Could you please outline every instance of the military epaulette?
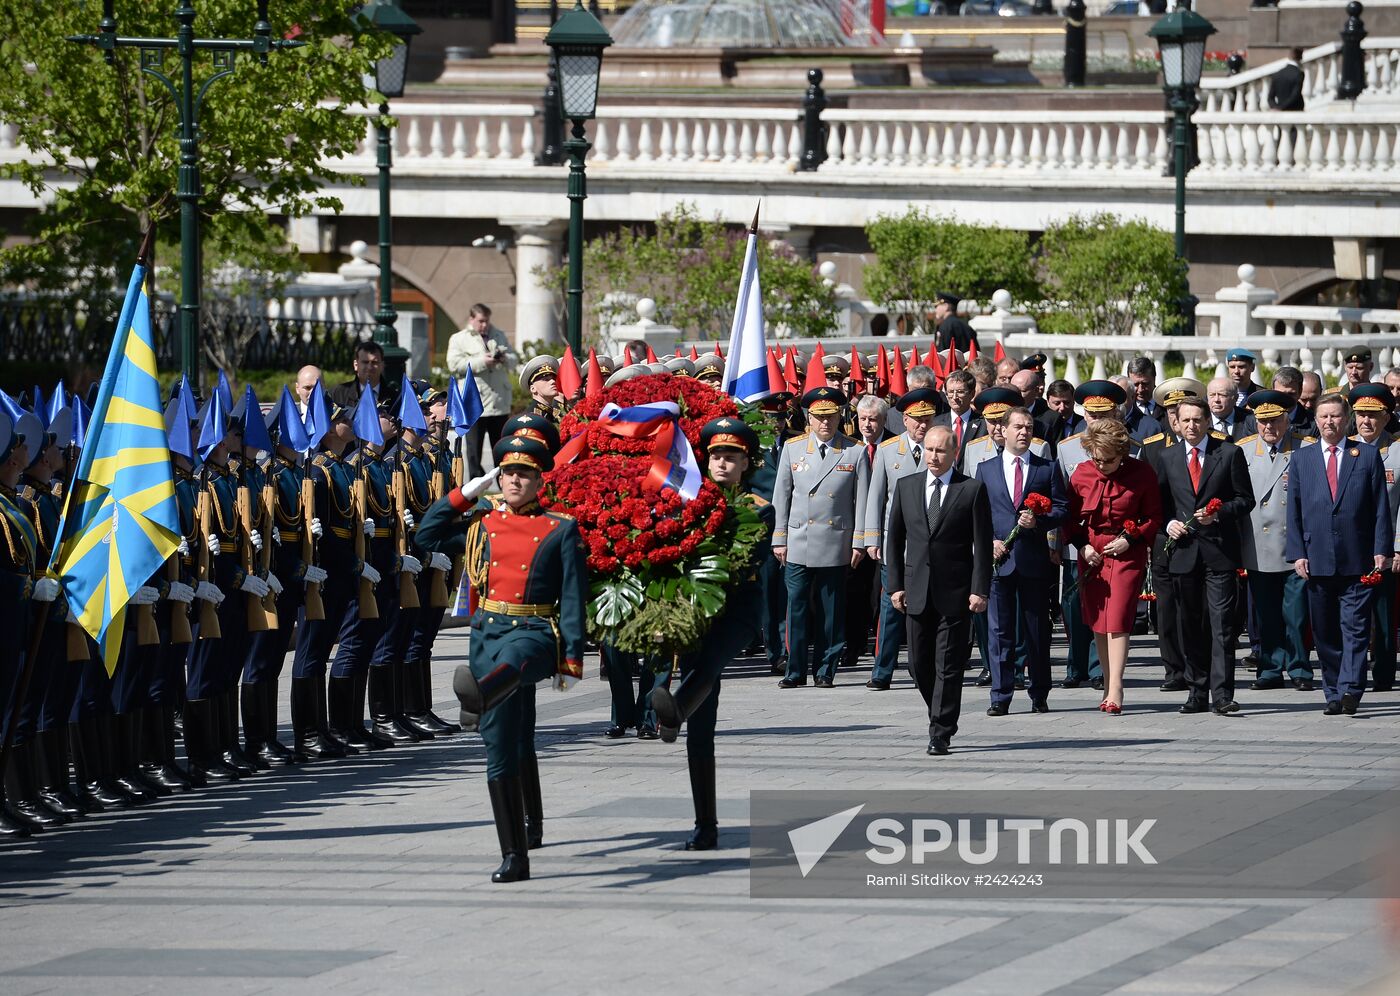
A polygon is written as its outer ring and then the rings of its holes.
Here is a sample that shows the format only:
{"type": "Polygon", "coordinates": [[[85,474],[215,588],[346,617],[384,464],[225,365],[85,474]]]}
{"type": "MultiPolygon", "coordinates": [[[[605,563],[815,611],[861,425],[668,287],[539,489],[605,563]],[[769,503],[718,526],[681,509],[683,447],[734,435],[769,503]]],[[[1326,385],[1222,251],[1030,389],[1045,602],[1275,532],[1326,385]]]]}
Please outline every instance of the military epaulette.
{"type": "Polygon", "coordinates": [[[895,436],[878,444],[878,448],[882,449],[895,444],[899,443],[902,437],[900,436],[895,436]]]}
{"type": "Polygon", "coordinates": [[[1306,443],[1313,444],[1318,442],[1317,437],[1309,435],[1302,435],[1304,436],[1295,437],[1306,443]]]}
{"type": "Polygon", "coordinates": [[[319,453],[313,458],[312,463],[316,466],[324,468],[331,463],[331,458],[326,452],[319,453]]]}
{"type": "Polygon", "coordinates": [[[749,493],[749,497],[753,500],[755,506],[760,508],[765,507],[771,504],[768,500],[757,494],[749,493]]]}
{"type": "Polygon", "coordinates": [[[1252,442],[1259,438],[1257,433],[1239,439],[1236,443],[1241,445],[1247,442],[1252,442]]]}
{"type": "Polygon", "coordinates": [[[1217,430],[1211,430],[1210,435],[1214,438],[1220,440],[1228,440],[1228,436],[1224,433],[1217,430]]]}
{"type": "Polygon", "coordinates": [[[786,442],[791,442],[800,441],[806,439],[809,434],[808,432],[803,432],[787,438],[786,442]]]}
{"type": "Polygon", "coordinates": [[[1148,445],[1159,441],[1165,438],[1165,433],[1158,433],[1144,439],[1143,438],[1142,445],[1148,445]]]}
{"type": "Polygon", "coordinates": [[[36,499],[39,493],[35,487],[31,485],[26,484],[19,487],[17,494],[26,501],[32,502],[36,499]]]}
{"type": "Polygon", "coordinates": [[[1082,429],[1080,432],[1075,433],[1061,441],[1061,443],[1079,439],[1086,434],[1082,429]]]}
{"type": "Polygon", "coordinates": [[[1046,440],[1042,439],[1038,437],[1032,437],[1031,445],[1039,444],[1044,445],[1048,445],[1046,440]]]}

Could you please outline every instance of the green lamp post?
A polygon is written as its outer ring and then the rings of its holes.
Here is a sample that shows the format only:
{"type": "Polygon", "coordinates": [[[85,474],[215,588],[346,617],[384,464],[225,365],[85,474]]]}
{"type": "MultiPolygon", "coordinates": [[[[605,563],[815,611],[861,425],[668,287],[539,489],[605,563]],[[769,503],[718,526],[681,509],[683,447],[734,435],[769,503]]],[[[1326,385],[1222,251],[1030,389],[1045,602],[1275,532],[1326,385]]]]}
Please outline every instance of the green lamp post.
{"type": "Polygon", "coordinates": [[[251,52],[265,65],[270,51],[300,47],[303,42],[272,38],[268,12],[269,0],[258,0],[252,39],[197,38],[194,29],[196,11],[191,0],[181,0],[173,13],[178,25],[175,38],[150,38],[118,36],[113,0],[103,0],[103,14],[97,35],[69,35],[68,41],[97,46],[110,66],[119,47],[137,47],[140,51],[140,69],[166,86],[180,112],[180,156],[177,192],[181,218],[181,293],[179,319],[182,371],[192,384],[199,384],[202,253],[198,204],[202,195],[198,148],[198,114],[206,93],[213,83],[233,72],[235,56],[240,51],[251,52]],[[215,71],[196,91],[193,70],[194,58],[200,50],[212,51],[215,71]],[[181,71],[178,83],[163,72],[164,52],[174,48],[181,60],[181,71]]]}
{"type": "Polygon", "coordinates": [[[585,136],[585,122],[595,117],[603,50],[613,44],[613,40],[598,19],[577,0],[575,7],[558,19],[545,37],[545,43],[552,48],[558,71],[562,118],[572,123],[571,137],[563,143],[569,159],[568,197],[570,201],[568,256],[568,283],[566,293],[567,340],[576,357],[582,353],[582,310],[583,202],[586,198],[585,156],[591,147],[585,136]]]}
{"type": "Polygon", "coordinates": [[[377,134],[377,159],[379,190],[378,242],[379,250],[379,302],[375,316],[374,340],[384,349],[384,381],[397,389],[407,365],[409,352],[399,345],[396,326],[397,313],[392,301],[392,246],[391,183],[392,155],[388,100],[401,97],[405,87],[411,38],[422,31],[421,27],[399,7],[397,0],[373,0],[358,14],[361,18],[396,37],[391,51],[377,62],[374,75],[365,79],[366,86],[375,90],[384,98],[378,107],[377,134]]]}

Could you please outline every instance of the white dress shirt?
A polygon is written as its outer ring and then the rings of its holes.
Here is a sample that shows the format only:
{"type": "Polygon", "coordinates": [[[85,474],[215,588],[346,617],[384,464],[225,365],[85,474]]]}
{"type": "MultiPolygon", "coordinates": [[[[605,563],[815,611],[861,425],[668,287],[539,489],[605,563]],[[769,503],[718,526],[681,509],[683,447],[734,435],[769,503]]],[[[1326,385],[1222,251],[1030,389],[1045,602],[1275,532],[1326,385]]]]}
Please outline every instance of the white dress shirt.
{"type": "Polygon", "coordinates": [[[1001,457],[1003,466],[1004,478],[1008,495],[1014,500],[1016,495],[1015,488],[1015,473],[1016,461],[1020,459],[1022,476],[1022,488],[1024,492],[1029,470],[1029,451],[1018,456],[1012,453],[1007,449],[1003,449],[1001,457]]]}
{"type": "Polygon", "coordinates": [[[940,505],[940,511],[947,498],[947,494],[954,468],[950,467],[943,475],[936,475],[930,470],[925,476],[925,493],[924,504],[927,509],[934,490],[934,484],[936,480],[941,482],[940,505]]]}

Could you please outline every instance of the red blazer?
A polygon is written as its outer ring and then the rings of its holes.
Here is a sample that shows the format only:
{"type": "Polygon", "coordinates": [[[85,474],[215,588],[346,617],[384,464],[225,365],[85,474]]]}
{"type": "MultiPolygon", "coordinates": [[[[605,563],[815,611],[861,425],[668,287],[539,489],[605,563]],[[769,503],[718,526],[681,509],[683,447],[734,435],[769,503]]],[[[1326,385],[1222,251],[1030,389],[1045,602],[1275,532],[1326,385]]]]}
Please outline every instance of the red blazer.
{"type": "Polygon", "coordinates": [[[1117,471],[1106,478],[1091,460],[1086,460],[1076,468],[1070,479],[1065,526],[1067,538],[1077,546],[1088,543],[1099,549],[1117,537],[1130,519],[1138,524],[1141,538],[1133,543],[1126,558],[1146,564],[1153,537],[1160,528],[1162,515],[1159,484],[1155,473],[1146,461],[1127,456],[1117,471]]]}

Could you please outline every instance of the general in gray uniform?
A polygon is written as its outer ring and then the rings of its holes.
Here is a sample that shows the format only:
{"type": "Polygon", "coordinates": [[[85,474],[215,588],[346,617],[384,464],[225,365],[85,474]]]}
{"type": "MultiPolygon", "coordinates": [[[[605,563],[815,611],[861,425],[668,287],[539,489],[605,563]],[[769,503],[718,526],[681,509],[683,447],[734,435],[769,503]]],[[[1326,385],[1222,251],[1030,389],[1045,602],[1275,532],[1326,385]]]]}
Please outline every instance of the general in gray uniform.
{"type": "MultiPolygon", "coordinates": [[[[1395,407],[1394,399],[1387,385],[1379,383],[1357,384],[1350,392],[1356,438],[1377,448],[1381,455],[1392,522],[1396,521],[1400,508],[1400,446],[1395,445],[1397,437],[1387,429],[1395,407]]],[[[1394,689],[1397,655],[1395,598],[1398,578],[1393,568],[1384,572],[1373,602],[1372,682],[1374,691],[1389,691],[1394,689]]]]}

